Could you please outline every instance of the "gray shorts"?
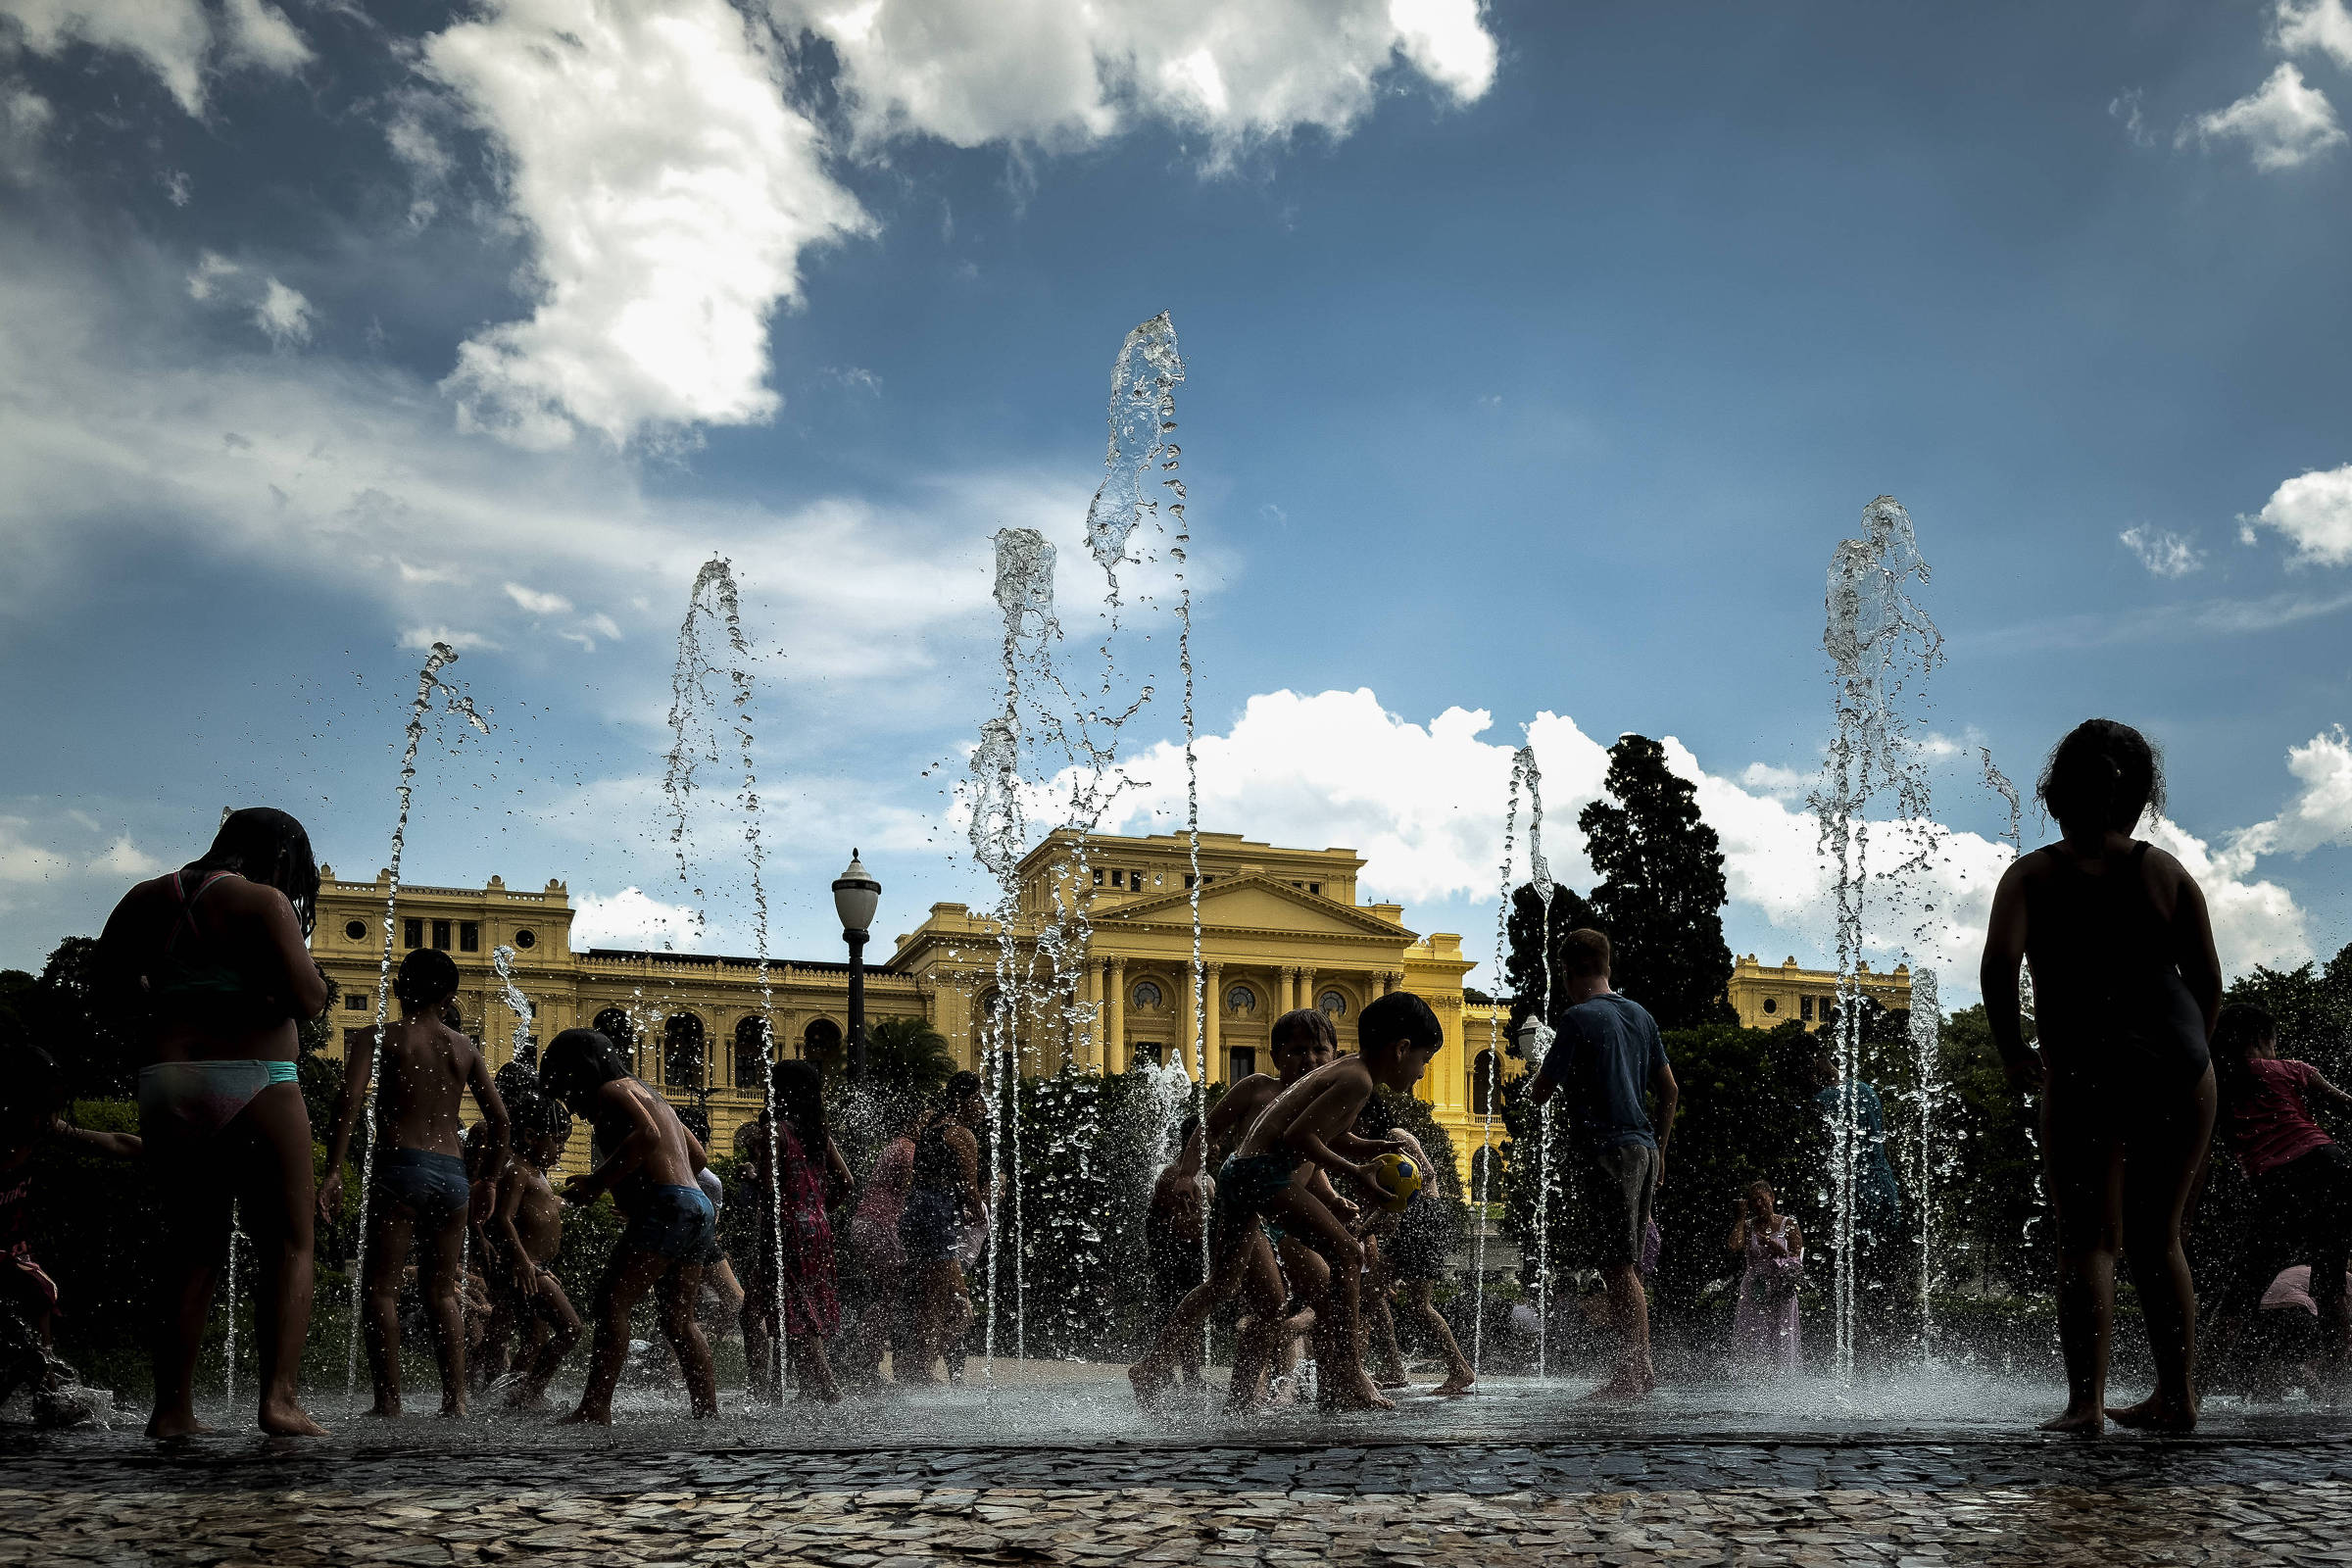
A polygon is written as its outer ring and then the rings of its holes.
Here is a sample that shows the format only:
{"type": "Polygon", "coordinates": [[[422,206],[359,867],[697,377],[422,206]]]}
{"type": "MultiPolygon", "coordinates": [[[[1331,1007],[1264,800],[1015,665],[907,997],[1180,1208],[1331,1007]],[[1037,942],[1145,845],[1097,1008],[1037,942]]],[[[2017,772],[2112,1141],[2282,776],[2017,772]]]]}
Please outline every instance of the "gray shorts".
{"type": "Polygon", "coordinates": [[[1589,1202],[1594,1261],[1603,1267],[1637,1263],[1641,1257],[1644,1231],[1649,1223],[1658,1171],[1658,1152],[1653,1147],[1633,1143],[1589,1152],[1583,1156],[1590,1185],[1589,1202]]]}

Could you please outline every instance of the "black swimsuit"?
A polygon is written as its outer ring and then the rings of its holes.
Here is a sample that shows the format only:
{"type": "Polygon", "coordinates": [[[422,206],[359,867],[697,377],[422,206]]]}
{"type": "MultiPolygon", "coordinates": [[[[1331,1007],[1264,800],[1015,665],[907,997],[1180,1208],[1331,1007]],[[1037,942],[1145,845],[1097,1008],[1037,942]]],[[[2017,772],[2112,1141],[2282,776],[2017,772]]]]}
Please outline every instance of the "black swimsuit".
{"type": "Polygon", "coordinates": [[[2038,1033],[2053,1077],[2099,1094],[2121,1094],[2150,1088],[2171,1091],[2192,1086],[2210,1066],[2203,1014],[2177,967],[2175,930],[2147,894],[2144,871],[2147,844],[2135,841],[2128,855],[2108,862],[2103,874],[2091,875],[2062,844],[2042,849],[2054,871],[2029,888],[2027,956],[2032,969],[2038,1033]]]}

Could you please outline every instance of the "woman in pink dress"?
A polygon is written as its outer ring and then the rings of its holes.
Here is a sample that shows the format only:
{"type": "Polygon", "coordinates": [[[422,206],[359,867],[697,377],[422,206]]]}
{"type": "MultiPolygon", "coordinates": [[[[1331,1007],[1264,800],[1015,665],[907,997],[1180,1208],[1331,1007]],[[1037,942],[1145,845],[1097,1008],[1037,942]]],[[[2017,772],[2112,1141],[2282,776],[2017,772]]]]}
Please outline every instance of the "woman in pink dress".
{"type": "Polygon", "coordinates": [[[1727,1250],[1745,1255],[1736,1311],[1733,1343],[1740,1366],[1785,1375],[1800,1370],[1801,1360],[1797,1291],[1803,1275],[1803,1239],[1792,1217],[1776,1213],[1774,1192],[1768,1184],[1758,1180],[1737,1205],[1727,1250]]]}

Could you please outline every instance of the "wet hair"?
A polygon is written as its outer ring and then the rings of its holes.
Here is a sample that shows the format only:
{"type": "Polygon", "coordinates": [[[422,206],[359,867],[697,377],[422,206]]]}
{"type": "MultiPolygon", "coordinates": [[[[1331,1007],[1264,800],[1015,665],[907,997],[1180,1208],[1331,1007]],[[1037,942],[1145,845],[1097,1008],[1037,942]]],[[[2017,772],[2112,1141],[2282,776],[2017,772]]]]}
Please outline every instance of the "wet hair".
{"type": "Polygon", "coordinates": [[[13,1142],[35,1133],[64,1107],[66,1098],[63,1074],[54,1058],[46,1051],[25,1042],[0,1047],[0,1133],[13,1142]]]}
{"type": "Polygon", "coordinates": [[[889,1137],[894,1139],[904,1134],[910,1125],[926,1115],[928,1108],[918,1095],[904,1092],[891,1095],[882,1104],[880,1125],[889,1137]]]}
{"type": "Polygon", "coordinates": [[[2072,729],[2052,750],[2036,783],[2036,796],[2062,828],[2071,823],[2094,823],[2098,827],[2129,833],[2146,812],[2161,812],[2165,800],[2161,758],[2141,732],[2112,719],[2092,718],[2072,729]]]}
{"type": "Polygon", "coordinates": [[[1752,1199],[1759,1191],[1777,1203],[1777,1193],[1770,1182],[1760,1179],[1750,1183],[1745,1190],[1745,1198],[1752,1199]]]}
{"type": "Polygon", "coordinates": [[[2275,1015],[2257,1004],[2239,1003],[2222,1007],[2211,1040],[2211,1058],[2216,1078],[2217,1098],[2225,1125],[2230,1111],[2243,1102],[2251,1088],[2251,1063],[2257,1052],[2275,1043],[2278,1031],[2275,1015]]]}
{"type": "Polygon", "coordinates": [[[550,1099],[543,1099],[532,1102],[530,1120],[525,1125],[531,1134],[551,1139],[560,1149],[568,1143],[573,1124],[573,1118],[567,1109],[560,1102],[550,1099]]]}
{"type": "Polygon", "coordinates": [[[405,1007],[419,1010],[436,1010],[441,1003],[453,996],[459,987],[460,979],[456,964],[446,952],[420,947],[409,953],[402,961],[394,981],[393,992],[405,1007]]]}
{"type": "Polygon", "coordinates": [[[1358,1018],[1359,1050],[1365,1054],[1396,1044],[1406,1048],[1435,1049],[1444,1043],[1443,1027],[1427,1002],[1413,993],[1398,991],[1377,998],[1365,1006],[1358,1018]]]}
{"type": "Polygon", "coordinates": [[[983,1092],[982,1080],[977,1073],[969,1070],[961,1070],[953,1075],[943,1087],[935,1103],[940,1110],[953,1114],[968,1099],[983,1092]]]}
{"type": "Polygon", "coordinates": [[[676,1106],[676,1113],[681,1123],[696,1139],[708,1148],[711,1135],[710,1121],[707,1111],[698,1105],[676,1106]]]}
{"type": "Polygon", "coordinates": [[[539,1065],[538,1080],[544,1095],[564,1102],[594,1092],[604,1084],[629,1077],[625,1060],[607,1035],[593,1029],[575,1028],[564,1030],[549,1045],[539,1065]]]}
{"type": "Polygon", "coordinates": [[[493,1073],[493,1084],[503,1100],[514,1102],[544,1098],[546,1092],[537,1072],[528,1064],[515,1059],[501,1066],[493,1073]]]}
{"type": "Polygon", "coordinates": [[[226,870],[276,889],[287,898],[307,939],[316,922],[319,876],[310,841],[301,823],[288,813],[268,808],[249,808],[231,811],[222,821],[210,848],[186,869],[202,872],[226,870]]]}
{"type": "Polygon", "coordinates": [[[810,1061],[787,1058],[771,1063],[770,1076],[774,1106],[809,1157],[820,1158],[827,1130],[820,1070],[810,1061]]]}
{"type": "Polygon", "coordinates": [[[1329,1050],[1337,1051],[1337,1032],[1329,1016],[1316,1007],[1299,1007],[1284,1013],[1275,1020],[1269,1032],[1270,1050],[1277,1054],[1302,1034],[1318,1038],[1329,1050]]]}
{"type": "Polygon", "coordinates": [[[1611,972],[1611,945],[1603,932],[1589,927],[1572,930],[1562,939],[1559,954],[1566,974],[1571,977],[1607,978],[1611,972]]]}

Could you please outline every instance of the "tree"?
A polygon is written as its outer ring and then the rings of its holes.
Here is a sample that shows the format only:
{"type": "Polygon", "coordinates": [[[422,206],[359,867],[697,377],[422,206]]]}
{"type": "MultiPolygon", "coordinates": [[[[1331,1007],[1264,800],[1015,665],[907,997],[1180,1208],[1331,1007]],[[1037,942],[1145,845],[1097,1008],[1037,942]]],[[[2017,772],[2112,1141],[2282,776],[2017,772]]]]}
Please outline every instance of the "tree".
{"type": "Polygon", "coordinates": [[[909,1093],[928,1098],[937,1094],[956,1069],[948,1042],[929,1021],[917,1015],[888,1018],[871,1027],[866,1052],[867,1081],[875,1091],[909,1093]]]}
{"type": "Polygon", "coordinates": [[[1726,996],[1733,960],[1722,934],[1721,909],[1729,898],[1719,836],[1702,819],[1692,784],[1670,771],[1660,743],[1630,733],[1610,748],[1605,798],[1590,804],[1578,818],[1598,882],[1591,897],[1595,925],[1611,939],[1613,986],[1642,1004],[1666,1030],[1736,1021],[1726,996]]]}
{"type": "Polygon", "coordinates": [[[2226,1004],[2255,1004],[2270,1011],[2278,1021],[2280,1054],[2312,1062],[2332,1079],[2352,1067],[2352,947],[2348,945],[2323,969],[2310,961],[2292,970],[2277,971],[2260,966],[2230,984],[2224,995],[2226,1004]]]}
{"type": "Polygon", "coordinates": [[[118,998],[105,983],[96,939],[69,936],[52,952],[35,986],[17,995],[19,1013],[31,1038],[60,1064],[70,1098],[124,1098],[133,1091],[138,1056],[118,998]]]}
{"type": "Polygon", "coordinates": [[[1513,1030],[1543,1004],[1542,999],[1549,995],[1546,1020],[1556,1028],[1567,1005],[1562,943],[1571,930],[1593,925],[1597,917],[1591,904],[1569,887],[1555,885],[1548,911],[1533,884],[1515,889],[1506,928],[1505,977],[1512,989],[1511,1026],[1513,1030]],[[1549,948],[1550,961],[1547,981],[1544,961],[1545,944],[1549,948]]]}

